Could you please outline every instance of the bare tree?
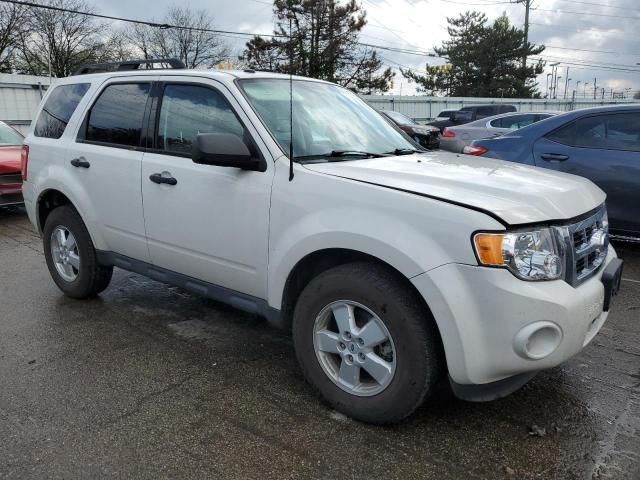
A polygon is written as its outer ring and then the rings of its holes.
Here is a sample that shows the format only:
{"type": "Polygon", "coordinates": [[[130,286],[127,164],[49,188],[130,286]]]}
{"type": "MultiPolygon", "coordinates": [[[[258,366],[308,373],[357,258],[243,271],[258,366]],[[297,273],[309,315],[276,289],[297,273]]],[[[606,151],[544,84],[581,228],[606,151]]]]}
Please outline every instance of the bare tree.
{"type": "Polygon", "coordinates": [[[129,43],[137,54],[133,56],[141,56],[145,59],[151,59],[156,55],[155,38],[157,27],[153,27],[143,24],[134,24],[124,32],[129,43]]]}
{"type": "MultiPolygon", "coordinates": [[[[52,76],[61,77],[69,75],[82,64],[95,61],[100,58],[104,51],[105,39],[102,35],[106,28],[106,24],[98,22],[88,16],[70,12],[44,9],[40,8],[29,8],[27,18],[28,30],[21,35],[21,50],[17,63],[18,69],[24,73],[41,75],[50,72],[52,76]]],[[[94,12],[93,7],[84,0],[44,0],[40,2],[45,5],[86,12],[94,12]]]]}
{"type": "Polygon", "coordinates": [[[17,49],[20,45],[20,39],[26,28],[26,10],[23,6],[14,4],[0,3],[0,72],[10,72],[13,68],[13,62],[17,49]]]}
{"type": "Polygon", "coordinates": [[[171,25],[184,28],[172,28],[142,25],[137,25],[131,28],[127,34],[128,39],[145,59],[154,58],[179,58],[188,68],[211,67],[229,56],[229,51],[224,43],[217,34],[206,30],[213,29],[214,22],[210,14],[205,10],[193,10],[189,7],[171,6],[163,20],[162,25],[171,25]]]}
{"type": "Polygon", "coordinates": [[[138,54],[134,45],[129,39],[129,35],[126,30],[115,30],[106,40],[100,50],[97,60],[100,62],[117,62],[129,60],[136,58],[138,54]]]}

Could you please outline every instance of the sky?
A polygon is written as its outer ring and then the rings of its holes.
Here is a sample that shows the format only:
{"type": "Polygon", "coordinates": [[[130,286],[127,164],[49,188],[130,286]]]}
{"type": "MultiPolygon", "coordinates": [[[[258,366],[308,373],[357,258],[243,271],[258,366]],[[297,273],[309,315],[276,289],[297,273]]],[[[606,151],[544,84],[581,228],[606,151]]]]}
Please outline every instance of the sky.
{"type": "MultiPolygon", "coordinates": [[[[546,71],[537,79],[543,96],[547,89],[547,75],[553,69],[549,64],[559,62],[557,96],[564,96],[566,78],[570,79],[567,90],[568,97],[575,89],[578,96],[593,96],[594,79],[601,96],[600,88],[605,88],[607,97],[612,89],[617,92],[640,91],[640,37],[637,33],[640,26],[640,0],[533,0],[530,15],[530,42],[548,46],[542,56],[547,62],[546,71]]],[[[505,12],[513,25],[523,26],[525,11],[524,5],[507,0],[359,0],[367,14],[368,23],[361,33],[360,42],[412,50],[430,51],[448,38],[446,17],[455,17],[468,10],[477,10],[485,13],[491,21],[505,12]]],[[[273,32],[272,2],[265,0],[180,0],[179,5],[206,10],[213,16],[216,29],[268,34],[273,32]]],[[[100,13],[131,18],[159,20],[170,5],[176,4],[176,0],[101,0],[94,3],[100,13]]],[[[384,63],[397,71],[399,65],[423,72],[426,62],[435,65],[445,61],[418,55],[378,51],[384,63]]],[[[415,84],[410,84],[398,71],[391,94],[415,94],[415,84]]],[[[241,53],[246,39],[226,37],[227,44],[235,56],[241,53]]]]}

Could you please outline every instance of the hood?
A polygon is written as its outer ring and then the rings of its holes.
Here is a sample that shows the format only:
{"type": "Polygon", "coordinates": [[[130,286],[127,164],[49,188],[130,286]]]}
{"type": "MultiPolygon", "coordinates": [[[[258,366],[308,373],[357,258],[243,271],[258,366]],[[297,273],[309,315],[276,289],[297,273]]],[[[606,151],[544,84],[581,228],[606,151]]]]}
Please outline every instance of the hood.
{"type": "Polygon", "coordinates": [[[441,152],[433,152],[394,157],[313,164],[306,164],[305,168],[318,172],[419,194],[484,211],[510,225],[568,219],[578,216],[601,205],[605,199],[605,193],[587,179],[576,176],[499,160],[441,152]]]}
{"type": "Polygon", "coordinates": [[[0,174],[17,173],[21,171],[21,146],[0,146],[0,174]]]}

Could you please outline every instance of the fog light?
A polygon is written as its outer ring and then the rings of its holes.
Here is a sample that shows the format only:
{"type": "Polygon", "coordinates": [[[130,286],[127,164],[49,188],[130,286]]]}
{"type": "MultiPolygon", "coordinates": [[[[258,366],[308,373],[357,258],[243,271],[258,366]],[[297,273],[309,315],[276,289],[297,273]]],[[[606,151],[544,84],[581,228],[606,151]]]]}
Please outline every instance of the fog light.
{"type": "Polygon", "coordinates": [[[533,360],[538,360],[546,357],[555,351],[559,345],[562,339],[562,331],[559,326],[554,323],[546,321],[540,321],[528,325],[522,328],[514,337],[514,351],[523,358],[533,360]]]}

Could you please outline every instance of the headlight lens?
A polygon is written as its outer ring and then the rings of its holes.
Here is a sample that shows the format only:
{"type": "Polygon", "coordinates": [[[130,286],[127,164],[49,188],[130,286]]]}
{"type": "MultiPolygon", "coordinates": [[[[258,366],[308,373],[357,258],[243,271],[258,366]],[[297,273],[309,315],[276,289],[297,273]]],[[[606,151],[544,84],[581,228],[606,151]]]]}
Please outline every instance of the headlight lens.
{"type": "Polygon", "coordinates": [[[474,244],[477,255],[482,265],[507,267],[516,277],[525,280],[552,280],[561,278],[564,272],[564,256],[553,230],[545,228],[523,232],[493,233],[479,233],[474,236],[474,244]]]}

